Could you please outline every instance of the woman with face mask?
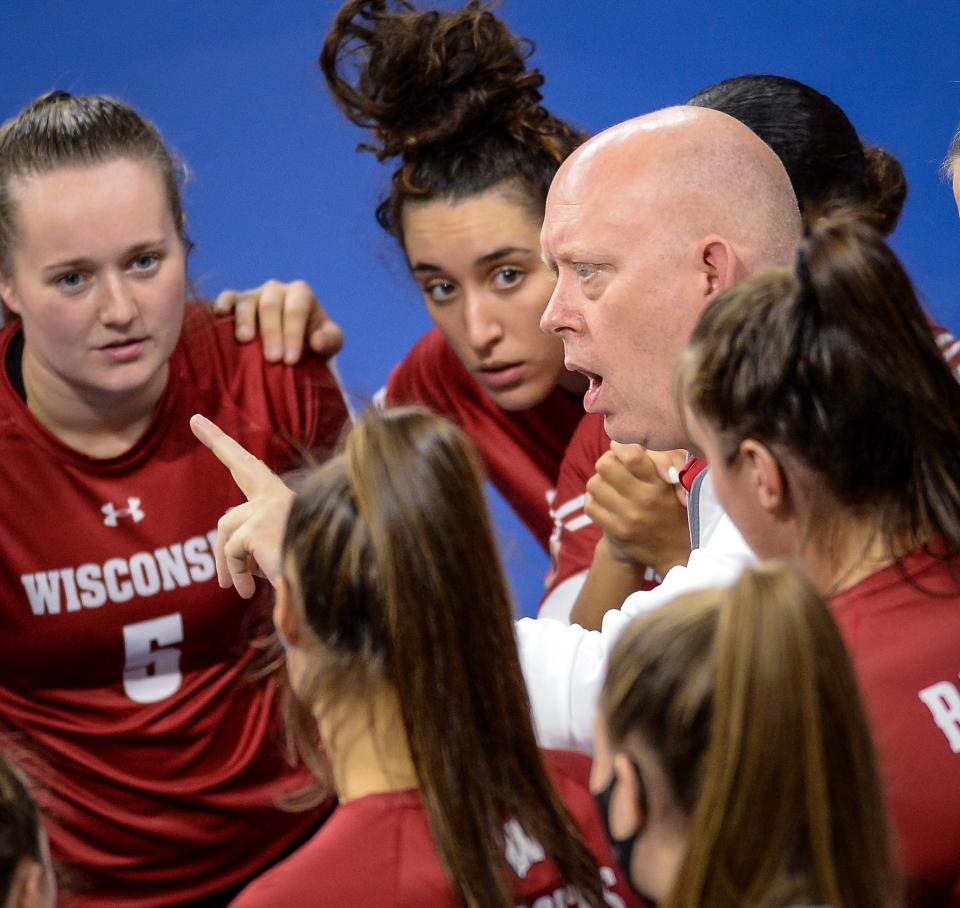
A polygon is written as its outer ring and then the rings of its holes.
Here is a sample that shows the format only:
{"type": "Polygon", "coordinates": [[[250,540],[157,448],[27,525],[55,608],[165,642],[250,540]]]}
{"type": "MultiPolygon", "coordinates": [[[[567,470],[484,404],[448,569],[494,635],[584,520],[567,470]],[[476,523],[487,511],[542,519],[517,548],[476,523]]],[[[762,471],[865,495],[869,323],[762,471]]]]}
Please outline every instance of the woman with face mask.
{"type": "Polygon", "coordinates": [[[187,253],[178,166],[153,124],[115,98],[52,92],[0,127],[0,293],[9,319],[0,334],[0,589],[0,729],[40,756],[49,773],[43,780],[52,797],[48,826],[55,857],[76,870],[75,906],[223,905],[233,891],[314,830],[323,813],[292,816],[276,807],[276,798],[307,783],[306,774],[289,769],[275,745],[275,679],[256,670],[261,651],[250,643],[266,616],[267,588],[248,604],[216,586],[213,553],[217,517],[241,499],[227,477],[196,457],[186,421],[197,405],[216,413],[259,456],[282,470],[305,448],[331,449],[348,415],[336,381],[324,362],[309,356],[299,368],[266,363],[259,345],[237,345],[233,325],[187,297],[187,253]]]}
{"type": "Polygon", "coordinates": [[[907,273],[880,235],[854,213],[820,220],[802,242],[795,266],[751,277],[713,302],[705,311],[682,362],[681,383],[690,436],[708,460],[718,498],[753,550],[761,557],[786,557],[798,565],[829,603],[852,656],[868,712],[908,882],[910,902],[917,905],[960,905],[960,472],[960,388],[932,336],[907,273]]]}
{"type": "Polygon", "coordinates": [[[899,884],[890,859],[886,814],[869,734],[850,660],[828,608],[798,572],[772,564],[746,571],[734,587],[690,593],[633,621],[616,645],[603,689],[596,745],[613,774],[593,781],[620,864],[635,890],[657,905],[678,908],[709,906],[872,908],[901,905],[899,884]]]}
{"type": "MultiPolygon", "coordinates": [[[[336,790],[339,808],[309,843],[248,888],[234,903],[237,908],[339,905],[385,906],[625,906],[635,903],[617,876],[586,781],[589,761],[580,755],[538,751],[513,636],[512,606],[486,512],[478,458],[464,434],[446,420],[419,409],[403,408],[364,415],[348,438],[345,452],[305,478],[292,501],[279,561],[260,563],[278,588],[273,620],[285,644],[294,724],[301,751],[327,789],[336,790]]],[[[249,489],[260,472],[268,484],[280,481],[242,454],[235,464],[238,481],[249,489]]],[[[240,448],[221,435],[214,447],[228,462],[240,448]]]]}

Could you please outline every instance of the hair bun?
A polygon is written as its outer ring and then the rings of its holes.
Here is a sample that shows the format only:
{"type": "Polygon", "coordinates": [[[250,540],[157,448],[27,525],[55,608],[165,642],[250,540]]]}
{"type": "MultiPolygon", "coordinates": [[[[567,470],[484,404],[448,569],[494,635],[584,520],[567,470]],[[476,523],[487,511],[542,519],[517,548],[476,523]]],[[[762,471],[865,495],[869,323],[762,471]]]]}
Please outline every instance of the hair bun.
{"type": "Polygon", "coordinates": [[[376,144],[361,146],[375,152],[380,160],[392,156],[415,157],[421,149],[463,142],[475,135],[500,129],[517,136],[527,130],[540,132],[549,115],[541,106],[543,77],[537,69],[527,69],[526,61],[532,51],[532,43],[514,36],[483,1],[472,0],[456,12],[419,11],[407,0],[354,0],[343,5],[325,42],[319,61],[337,105],[353,123],[373,131],[376,144]]]}
{"type": "Polygon", "coordinates": [[[893,232],[901,214],[908,190],[908,186],[902,166],[897,158],[881,146],[864,146],[866,167],[864,201],[869,204],[873,214],[871,219],[879,231],[885,236],[893,232]]]}
{"type": "Polygon", "coordinates": [[[37,110],[55,103],[65,101],[72,101],[75,96],[64,90],[56,89],[48,92],[36,98],[25,108],[25,112],[37,110]]]}

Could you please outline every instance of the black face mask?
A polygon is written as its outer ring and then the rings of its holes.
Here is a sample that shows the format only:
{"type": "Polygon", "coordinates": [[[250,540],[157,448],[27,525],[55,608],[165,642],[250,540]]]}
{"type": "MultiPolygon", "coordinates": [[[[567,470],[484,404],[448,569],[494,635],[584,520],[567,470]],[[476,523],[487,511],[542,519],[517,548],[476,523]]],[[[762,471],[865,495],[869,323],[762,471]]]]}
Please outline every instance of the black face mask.
{"type": "Polygon", "coordinates": [[[606,787],[594,795],[604,827],[606,835],[622,875],[632,890],[652,908],[656,908],[656,901],[639,889],[632,877],[631,868],[633,850],[637,840],[644,830],[648,813],[648,802],[646,790],[640,770],[634,761],[630,760],[638,783],[639,807],[642,813],[642,820],[631,834],[623,838],[618,838],[613,835],[610,823],[610,808],[613,792],[617,782],[616,772],[606,787]]]}

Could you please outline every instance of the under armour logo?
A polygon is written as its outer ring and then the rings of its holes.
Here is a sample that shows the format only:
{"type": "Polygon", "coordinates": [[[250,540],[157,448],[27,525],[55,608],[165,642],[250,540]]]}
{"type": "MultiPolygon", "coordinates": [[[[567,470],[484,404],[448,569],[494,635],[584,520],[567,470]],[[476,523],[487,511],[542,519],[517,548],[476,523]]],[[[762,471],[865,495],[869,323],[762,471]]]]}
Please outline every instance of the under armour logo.
{"type": "Polygon", "coordinates": [[[135,523],[140,521],[144,518],[145,513],[141,508],[141,499],[132,497],[127,499],[128,506],[124,508],[118,508],[111,502],[106,503],[101,506],[101,510],[105,516],[104,519],[104,525],[110,527],[117,527],[119,517],[130,517],[135,523]]]}

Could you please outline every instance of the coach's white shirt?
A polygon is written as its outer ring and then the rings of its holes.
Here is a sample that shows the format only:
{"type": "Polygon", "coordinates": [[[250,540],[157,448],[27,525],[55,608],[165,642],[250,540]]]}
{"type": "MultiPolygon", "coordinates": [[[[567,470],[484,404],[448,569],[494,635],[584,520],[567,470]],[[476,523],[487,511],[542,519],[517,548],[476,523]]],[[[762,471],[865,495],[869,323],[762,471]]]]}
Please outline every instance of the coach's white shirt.
{"type": "Polygon", "coordinates": [[[690,493],[688,506],[692,545],[692,553],[686,566],[677,566],[668,572],[660,586],[652,590],[631,594],[621,608],[606,612],[600,631],[589,631],[551,619],[522,619],[516,625],[521,662],[527,685],[539,741],[542,747],[578,750],[590,754],[598,701],[611,651],[619,636],[633,617],[667,602],[685,592],[706,587],[729,585],[755,557],[730,519],[717,502],[708,469],[698,476],[690,493]]]}

